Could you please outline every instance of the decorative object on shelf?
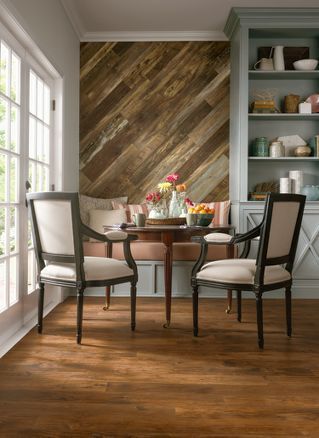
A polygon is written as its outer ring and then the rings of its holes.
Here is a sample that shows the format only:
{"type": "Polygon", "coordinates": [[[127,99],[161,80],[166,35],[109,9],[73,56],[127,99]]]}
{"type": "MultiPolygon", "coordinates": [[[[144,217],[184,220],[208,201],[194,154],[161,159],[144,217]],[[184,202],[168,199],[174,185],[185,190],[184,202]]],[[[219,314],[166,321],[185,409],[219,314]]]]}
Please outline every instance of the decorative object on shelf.
{"type": "MultiPolygon", "coordinates": [[[[294,68],[293,63],[296,61],[309,58],[309,47],[299,47],[285,46],[283,50],[284,62],[285,66],[285,70],[294,70],[294,68]]],[[[260,59],[264,57],[268,57],[271,50],[271,47],[259,47],[258,50],[258,59],[260,59]]]]}
{"type": "Polygon", "coordinates": [[[275,103],[275,97],[278,91],[273,89],[267,89],[265,90],[253,90],[252,95],[254,100],[251,104],[251,113],[273,113],[280,112],[275,103]]]}
{"type": "Polygon", "coordinates": [[[253,144],[252,153],[253,156],[258,157],[268,157],[269,155],[269,143],[267,137],[260,137],[256,138],[253,144]]]}
{"type": "Polygon", "coordinates": [[[294,69],[300,71],[312,71],[316,69],[318,64],[318,60],[314,59],[304,59],[296,61],[293,64],[294,69]]]}
{"type": "Polygon", "coordinates": [[[294,152],[297,147],[302,146],[307,146],[307,142],[298,135],[289,135],[287,136],[281,136],[277,138],[277,141],[281,141],[283,144],[285,148],[285,156],[290,157],[295,156],[294,152]]]}
{"type": "Polygon", "coordinates": [[[310,96],[306,99],[306,102],[311,103],[312,113],[319,113],[319,94],[315,94],[310,96]]]}
{"type": "Polygon", "coordinates": [[[318,201],[319,199],[319,186],[317,185],[306,185],[301,188],[301,194],[305,195],[307,199],[307,201],[318,201]]]}
{"type": "Polygon", "coordinates": [[[274,181],[264,182],[255,185],[253,192],[249,193],[249,199],[252,201],[262,201],[266,199],[267,193],[272,192],[278,193],[279,189],[278,181],[272,180],[274,181]]]}
{"type": "Polygon", "coordinates": [[[307,145],[305,146],[298,146],[295,150],[294,152],[295,156],[300,157],[306,157],[310,156],[312,151],[310,147],[307,145]]]}
{"type": "Polygon", "coordinates": [[[303,185],[303,171],[297,170],[292,170],[294,171],[289,171],[289,177],[292,181],[292,193],[300,194],[301,192],[301,188],[303,185]]]}
{"type": "Polygon", "coordinates": [[[273,54],[274,62],[274,69],[277,71],[281,71],[285,70],[284,51],[284,46],[279,45],[274,47],[274,56],[273,54]]]}
{"type": "Polygon", "coordinates": [[[284,157],[285,155],[285,149],[283,145],[282,141],[274,141],[270,144],[269,151],[269,156],[273,158],[277,158],[284,157]]]}
{"type": "Polygon", "coordinates": [[[280,177],[280,193],[292,193],[292,181],[290,178],[286,177],[282,177],[281,179],[280,177]]]}
{"type": "Polygon", "coordinates": [[[302,114],[311,114],[312,112],[312,108],[311,103],[305,102],[301,102],[303,103],[299,103],[298,108],[299,113],[302,114]]]}
{"type": "Polygon", "coordinates": [[[298,113],[298,107],[300,100],[300,96],[298,95],[290,94],[284,97],[284,112],[287,113],[298,113]]]}
{"type": "Polygon", "coordinates": [[[309,139],[309,145],[312,151],[312,155],[315,157],[319,158],[319,135],[316,135],[309,139]]]}
{"type": "Polygon", "coordinates": [[[266,199],[267,193],[261,192],[263,193],[256,192],[253,192],[249,193],[248,197],[250,201],[264,201],[266,199]]]}
{"type": "Polygon", "coordinates": [[[254,68],[255,70],[268,71],[273,71],[274,69],[273,61],[272,56],[272,48],[271,50],[268,58],[262,58],[255,63],[254,68]],[[258,65],[258,69],[257,67],[258,65]]]}

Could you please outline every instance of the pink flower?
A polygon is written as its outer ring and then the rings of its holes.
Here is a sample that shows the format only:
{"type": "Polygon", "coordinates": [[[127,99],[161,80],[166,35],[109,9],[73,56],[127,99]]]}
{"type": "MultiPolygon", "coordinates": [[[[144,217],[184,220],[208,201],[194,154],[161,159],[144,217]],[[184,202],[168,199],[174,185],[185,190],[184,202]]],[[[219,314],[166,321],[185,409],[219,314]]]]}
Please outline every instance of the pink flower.
{"type": "Polygon", "coordinates": [[[194,206],[194,204],[189,198],[185,198],[184,202],[189,206],[194,206]]]}
{"type": "Polygon", "coordinates": [[[154,204],[158,203],[161,199],[162,197],[160,192],[149,192],[146,197],[146,201],[151,203],[154,204]]]}
{"type": "Polygon", "coordinates": [[[168,175],[165,180],[166,181],[174,184],[179,179],[180,175],[176,173],[175,173],[168,175]]]}

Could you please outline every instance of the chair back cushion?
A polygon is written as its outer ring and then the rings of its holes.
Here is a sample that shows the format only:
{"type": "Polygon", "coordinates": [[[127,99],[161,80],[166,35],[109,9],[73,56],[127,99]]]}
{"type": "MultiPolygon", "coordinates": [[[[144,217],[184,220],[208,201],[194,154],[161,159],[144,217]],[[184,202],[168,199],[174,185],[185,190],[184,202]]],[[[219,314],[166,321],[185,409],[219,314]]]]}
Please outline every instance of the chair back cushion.
{"type": "Polygon", "coordinates": [[[294,235],[297,220],[299,211],[299,203],[295,202],[275,202],[273,206],[269,234],[269,238],[267,252],[267,258],[281,257],[289,255],[294,235]]]}
{"type": "Polygon", "coordinates": [[[280,264],[287,264],[287,269],[291,272],[294,259],[300,231],[305,202],[305,196],[294,194],[281,194],[271,193],[267,198],[265,205],[265,211],[261,230],[260,241],[257,258],[257,263],[259,270],[257,268],[257,276],[259,276],[259,281],[262,277],[263,267],[267,265],[280,264]]]}
{"type": "Polygon", "coordinates": [[[54,200],[36,199],[34,202],[34,207],[37,223],[37,225],[42,251],[46,253],[56,254],[73,255],[75,254],[74,245],[72,215],[71,204],[71,200],[54,200]]]}

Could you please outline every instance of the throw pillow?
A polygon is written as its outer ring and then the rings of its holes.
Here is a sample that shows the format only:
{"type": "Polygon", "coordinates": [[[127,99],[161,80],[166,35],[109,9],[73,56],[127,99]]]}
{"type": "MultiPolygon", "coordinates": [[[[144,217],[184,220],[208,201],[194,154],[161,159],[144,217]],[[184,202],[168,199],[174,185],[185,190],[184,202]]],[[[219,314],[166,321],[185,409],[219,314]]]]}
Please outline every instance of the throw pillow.
{"type": "Polygon", "coordinates": [[[109,199],[96,198],[80,194],[79,197],[80,207],[81,219],[84,224],[89,225],[89,219],[90,221],[89,214],[90,210],[94,209],[107,210],[112,210],[112,201],[123,202],[127,202],[127,196],[109,199]]]}
{"type": "Polygon", "coordinates": [[[106,210],[94,209],[89,212],[89,227],[100,233],[104,233],[103,225],[107,225],[111,226],[114,224],[119,224],[127,221],[126,215],[126,211],[122,209],[114,210],[106,210]]]}
{"type": "Polygon", "coordinates": [[[113,210],[114,209],[125,209],[127,216],[127,222],[133,222],[132,216],[136,213],[144,213],[148,218],[148,209],[147,204],[129,204],[121,203],[116,201],[112,201],[113,210]]]}

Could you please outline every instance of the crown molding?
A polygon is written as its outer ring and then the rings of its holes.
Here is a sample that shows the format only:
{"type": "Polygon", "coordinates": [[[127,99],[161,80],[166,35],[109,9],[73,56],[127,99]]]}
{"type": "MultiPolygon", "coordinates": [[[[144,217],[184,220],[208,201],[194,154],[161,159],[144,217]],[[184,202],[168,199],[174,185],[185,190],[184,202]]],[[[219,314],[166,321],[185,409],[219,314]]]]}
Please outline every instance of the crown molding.
{"type": "Polygon", "coordinates": [[[255,27],[263,26],[264,27],[273,27],[276,25],[283,27],[313,27],[317,28],[319,19],[319,8],[260,8],[238,7],[232,7],[224,28],[224,32],[227,36],[230,39],[238,26],[255,27]]]}
{"type": "Polygon", "coordinates": [[[67,0],[60,0],[60,2],[65,11],[68,18],[74,30],[80,41],[85,31],[82,21],[76,9],[77,8],[72,7],[70,2],[67,0]]]}
{"type": "Polygon", "coordinates": [[[143,31],[145,32],[131,31],[122,32],[120,31],[113,32],[86,32],[80,36],[80,41],[87,41],[91,42],[108,41],[120,42],[121,41],[125,42],[138,41],[228,41],[228,39],[223,32],[215,31],[143,31]]]}

